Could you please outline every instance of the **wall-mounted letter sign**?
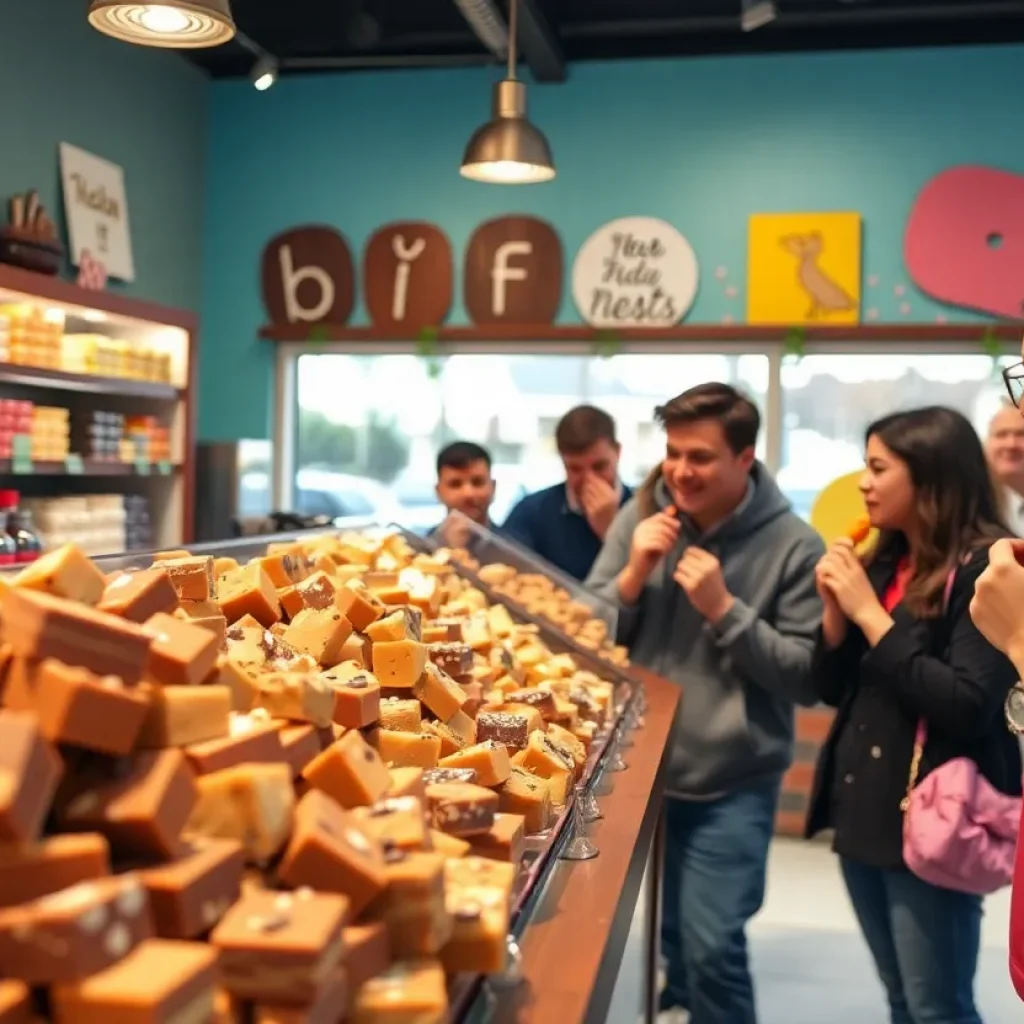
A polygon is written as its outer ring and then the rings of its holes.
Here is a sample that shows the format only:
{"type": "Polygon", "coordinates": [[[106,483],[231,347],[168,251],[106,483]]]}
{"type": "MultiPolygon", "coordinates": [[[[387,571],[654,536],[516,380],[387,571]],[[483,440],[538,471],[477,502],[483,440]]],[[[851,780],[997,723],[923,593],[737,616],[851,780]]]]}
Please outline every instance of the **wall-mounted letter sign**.
{"type": "Polygon", "coordinates": [[[355,287],[353,258],[347,242],[336,229],[326,226],[306,226],[289,230],[274,237],[265,247],[262,258],[262,290],[264,304],[273,324],[282,325],[299,323],[344,325],[352,313],[355,287]]]}
{"type": "Polygon", "coordinates": [[[556,316],[561,298],[563,259],[561,242],[553,227],[544,221],[528,216],[508,216],[486,222],[478,227],[471,237],[465,258],[464,275],[464,303],[474,324],[550,324],[556,316]]]}
{"type": "Polygon", "coordinates": [[[938,301],[1003,317],[1019,319],[1024,311],[1024,176],[984,166],[958,166],[940,173],[926,184],[915,201],[905,230],[904,253],[908,273],[916,286],[938,301]]]}
{"type": "Polygon", "coordinates": [[[607,223],[592,234],[579,250],[573,268],[573,296],[578,309],[585,322],[595,327],[666,327],[678,323],[690,309],[697,293],[698,265],[694,251],[684,236],[670,224],[658,219],[646,217],[626,217],[607,223]]]}
{"type": "Polygon", "coordinates": [[[370,317],[375,326],[388,329],[417,329],[427,326],[439,326],[444,320],[451,305],[453,286],[453,257],[449,240],[437,226],[423,222],[402,222],[387,225],[377,230],[367,244],[364,256],[363,285],[365,300],[370,317]]]}

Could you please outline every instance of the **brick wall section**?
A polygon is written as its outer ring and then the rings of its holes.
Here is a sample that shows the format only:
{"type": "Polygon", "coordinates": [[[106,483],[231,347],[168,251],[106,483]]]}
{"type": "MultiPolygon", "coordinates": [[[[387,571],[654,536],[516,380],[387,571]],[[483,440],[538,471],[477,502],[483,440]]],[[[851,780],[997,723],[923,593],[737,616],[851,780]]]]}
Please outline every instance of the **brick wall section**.
{"type": "Polygon", "coordinates": [[[797,708],[795,719],[795,743],[793,764],[784,777],[776,820],[776,835],[799,836],[803,835],[813,777],[819,751],[827,735],[833,719],[834,710],[825,708],[797,708]]]}

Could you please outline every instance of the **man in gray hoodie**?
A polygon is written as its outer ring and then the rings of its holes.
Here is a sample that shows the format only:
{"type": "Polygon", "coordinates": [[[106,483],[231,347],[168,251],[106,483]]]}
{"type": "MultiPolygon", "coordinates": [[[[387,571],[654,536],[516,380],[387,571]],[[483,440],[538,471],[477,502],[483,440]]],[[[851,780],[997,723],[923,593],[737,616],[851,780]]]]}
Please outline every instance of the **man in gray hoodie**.
{"type": "Polygon", "coordinates": [[[730,385],[710,383],[692,388],[655,411],[667,439],[665,460],[614,521],[586,584],[619,606],[621,639],[629,644],[633,661],[678,684],[684,689],[669,756],[662,946],[667,963],[667,985],[661,999],[665,1019],[689,1019],[694,1024],[755,1024],[756,1014],[744,927],[763,902],[767,858],[781,778],[792,757],[794,703],[816,703],[809,678],[811,655],[821,615],[813,571],[825,548],[817,534],[798,518],[754,453],[761,418],[754,404],[730,385]]]}

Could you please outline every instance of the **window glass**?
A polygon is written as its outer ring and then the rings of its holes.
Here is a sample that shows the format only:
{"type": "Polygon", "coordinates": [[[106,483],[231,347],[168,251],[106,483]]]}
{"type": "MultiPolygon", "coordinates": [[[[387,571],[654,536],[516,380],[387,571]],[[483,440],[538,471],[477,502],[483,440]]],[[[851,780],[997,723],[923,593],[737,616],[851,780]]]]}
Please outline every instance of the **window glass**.
{"type": "MultiPolygon", "coordinates": [[[[782,368],[782,404],[783,420],[779,482],[797,512],[807,519],[815,497],[833,479],[863,467],[864,430],[875,420],[892,412],[928,405],[945,405],[966,415],[982,436],[1006,393],[998,369],[989,355],[826,354],[785,361],[782,368]]],[[[1005,358],[999,366],[1015,361],[1005,358]]]]}
{"type": "Polygon", "coordinates": [[[441,447],[455,439],[476,440],[492,453],[497,490],[493,516],[500,523],[520,497],[563,479],[553,436],[558,419],[573,406],[586,402],[605,408],[615,419],[623,448],[622,473],[625,482],[637,484],[661,457],[664,439],[653,422],[653,407],[696,383],[724,380],[743,388],[763,410],[768,378],[768,359],[765,355],[623,354],[610,357],[544,354],[452,354],[435,366],[415,355],[345,355],[312,353],[299,356],[297,378],[296,491],[318,490],[345,502],[344,494],[356,491],[371,507],[366,513],[416,529],[431,529],[444,515],[434,493],[436,456],[441,447]]]}

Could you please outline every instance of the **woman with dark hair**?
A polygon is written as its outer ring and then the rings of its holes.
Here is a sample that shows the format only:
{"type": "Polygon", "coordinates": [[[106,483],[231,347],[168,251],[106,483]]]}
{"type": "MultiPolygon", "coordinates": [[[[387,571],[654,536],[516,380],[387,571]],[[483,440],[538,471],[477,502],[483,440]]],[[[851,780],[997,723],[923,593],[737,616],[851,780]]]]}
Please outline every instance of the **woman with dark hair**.
{"type": "Polygon", "coordinates": [[[825,611],[812,669],[818,696],[838,710],[818,765],[807,830],[809,836],[829,827],[850,899],[888,997],[892,1024],[981,1024],[972,989],[979,951],[982,898],[931,884],[909,871],[903,859],[904,801],[910,793],[912,760],[917,766],[917,781],[954,758],[968,758],[999,792],[1021,793],[1021,751],[1002,721],[1003,703],[1017,676],[1010,662],[977,631],[968,612],[976,580],[988,563],[988,546],[1009,533],[1001,520],[980,441],[967,419],[951,409],[933,407],[890,415],[867,428],[866,466],[860,485],[870,520],[880,533],[871,555],[861,559],[848,539],[833,543],[815,571],[825,611]],[[926,726],[926,741],[915,753],[915,735],[920,721],[926,726]]]}

